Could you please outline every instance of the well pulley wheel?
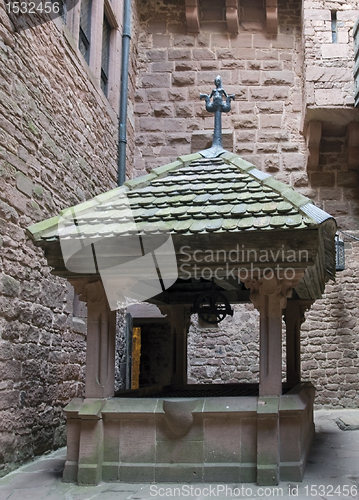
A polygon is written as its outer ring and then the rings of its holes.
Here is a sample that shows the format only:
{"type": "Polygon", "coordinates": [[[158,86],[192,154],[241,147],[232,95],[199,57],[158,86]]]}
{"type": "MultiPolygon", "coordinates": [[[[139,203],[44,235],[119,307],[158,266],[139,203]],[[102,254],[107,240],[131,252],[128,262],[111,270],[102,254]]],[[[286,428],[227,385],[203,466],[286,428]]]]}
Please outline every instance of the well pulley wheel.
{"type": "Polygon", "coordinates": [[[227,315],[233,316],[233,310],[230,306],[229,302],[225,295],[218,291],[212,290],[212,291],[201,293],[197,298],[192,309],[192,313],[197,313],[200,318],[205,322],[209,324],[217,324],[223,320],[227,315]]]}

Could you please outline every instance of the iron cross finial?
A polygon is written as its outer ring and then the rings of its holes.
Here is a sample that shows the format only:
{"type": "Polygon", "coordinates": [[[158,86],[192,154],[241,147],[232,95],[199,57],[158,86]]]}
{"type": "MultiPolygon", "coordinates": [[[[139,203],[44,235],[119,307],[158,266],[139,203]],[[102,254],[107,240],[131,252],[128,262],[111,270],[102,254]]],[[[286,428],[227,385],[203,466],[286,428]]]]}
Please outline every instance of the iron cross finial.
{"type": "Polygon", "coordinates": [[[200,100],[205,99],[206,105],[206,110],[210,112],[215,113],[215,119],[212,149],[223,149],[222,144],[222,123],[221,116],[223,112],[228,113],[231,108],[231,100],[235,100],[235,94],[228,95],[222,86],[222,81],[220,76],[217,76],[214,82],[215,86],[210,95],[200,93],[200,100]]]}

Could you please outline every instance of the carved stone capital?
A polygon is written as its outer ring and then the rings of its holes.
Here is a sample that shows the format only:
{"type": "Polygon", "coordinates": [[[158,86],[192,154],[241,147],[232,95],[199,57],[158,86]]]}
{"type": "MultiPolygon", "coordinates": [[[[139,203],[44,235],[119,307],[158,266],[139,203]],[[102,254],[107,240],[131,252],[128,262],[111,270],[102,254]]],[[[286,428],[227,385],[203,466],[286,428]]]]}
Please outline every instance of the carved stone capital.
{"type": "Polygon", "coordinates": [[[86,302],[100,303],[106,301],[106,296],[104,288],[100,280],[94,281],[90,281],[87,279],[73,279],[69,281],[72,285],[79,296],[79,300],[86,302]]]}
{"type": "Polygon", "coordinates": [[[263,296],[269,296],[274,298],[276,297],[280,304],[281,309],[285,309],[287,302],[287,298],[291,297],[293,289],[300,280],[304,273],[297,274],[293,279],[279,278],[274,275],[273,273],[263,276],[249,279],[243,281],[246,287],[250,289],[250,299],[256,309],[260,311],[263,296]]]}

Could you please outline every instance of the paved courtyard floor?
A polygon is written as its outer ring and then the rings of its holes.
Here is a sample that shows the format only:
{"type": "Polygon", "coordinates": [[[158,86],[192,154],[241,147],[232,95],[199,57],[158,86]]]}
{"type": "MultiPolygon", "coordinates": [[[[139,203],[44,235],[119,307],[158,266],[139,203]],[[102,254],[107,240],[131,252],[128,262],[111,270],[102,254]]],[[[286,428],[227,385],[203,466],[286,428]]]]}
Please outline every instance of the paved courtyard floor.
{"type": "Polygon", "coordinates": [[[303,482],[299,483],[282,482],[276,487],[258,487],[255,483],[237,484],[142,484],[104,483],[97,486],[85,487],[61,482],[66,452],[65,448],[38,458],[0,479],[0,500],[128,500],[139,500],[169,498],[205,500],[209,498],[220,500],[233,498],[244,499],[282,498],[286,499],[295,498],[302,500],[314,499],[331,500],[359,498],[359,430],[341,430],[335,422],[340,418],[344,423],[353,424],[359,423],[359,410],[319,410],[315,412],[316,434],[303,482]]]}

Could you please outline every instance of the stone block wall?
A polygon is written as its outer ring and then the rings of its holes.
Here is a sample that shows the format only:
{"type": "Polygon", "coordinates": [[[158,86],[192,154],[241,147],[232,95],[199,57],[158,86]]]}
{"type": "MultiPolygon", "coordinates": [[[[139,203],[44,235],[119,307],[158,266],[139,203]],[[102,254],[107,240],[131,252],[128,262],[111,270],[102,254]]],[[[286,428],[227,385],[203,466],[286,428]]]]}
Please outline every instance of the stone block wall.
{"type": "MultiPolygon", "coordinates": [[[[316,204],[337,218],[338,230],[358,238],[359,197],[358,192],[358,157],[351,129],[359,117],[353,106],[353,92],[354,88],[353,73],[354,60],[353,49],[353,26],[359,15],[359,2],[354,1],[304,1],[303,33],[305,42],[306,115],[321,120],[322,131],[318,149],[318,164],[309,174],[310,195],[316,204]],[[333,43],[331,29],[331,12],[336,12],[337,40],[333,43]],[[327,108],[334,108],[333,113],[327,108]]],[[[312,307],[302,328],[303,375],[313,380],[317,390],[316,404],[322,406],[357,407],[359,403],[357,392],[359,369],[357,332],[359,325],[359,312],[356,306],[359,286],[357,271],[359,263],[356,240],[340,232],[345,242],[346,252],[346,270],[337,273],[336,281],[327,284],[325,296],[312,307]]]]}
{"type": "Polygon", "coordinates": [[[309,313],[307,313],[305,322],[302,326],[302,369],[303,377],[312,381],[317,390],[316,405],[322,407],[336,407],[357,408],[359,404],[358,384],[359,370],[359,344],[358,335],[359,331],[358,282],[359,247],[357,242],[352,243],[348,242],[346,250],[346,270],[339,273],[335,283],[331,282],[326,288],[326,292],[322,300],[316,302],[309,313]]]}
{"type": "MultiPolygon", "coordinates": [[[[203,102],[198,99],[200,92],[210,93],[216,75],[221,74],[226,92],[237,94],[230,113],[223,117],[225,147],[251,161],[259,168],[290,184],[336,218],[340,229],[355,236],[358,222],[358,168],[349,163],[347,125],[356,115],[353,106],[353,52],[352,27],[359,13],[357,0],[344,1],[308,0],[300,1],[278,0],[278,36],[268,35],[265,26],[264,1],[240,1],[239,34],[229,34],[226,27],[224,5],[210,1],[200,11],[200,30],[198,34],[188,34],[184,6],[175,0],[139,3],[140,31],[138,50],[138,88],[135,98],[136,145],[135,150],[135,175],[140,175],[183,154],[207,147],[214,119],[205,111],[203,102]],[[308,108],[324,109],[324,124],[318,148],[318,166],[314,169],[307,171],[307,146],[304,134],[308,108]],[[337,43],[332,43],[331,10],[337,12],[337,43]],[[335,115],[326,115],[325,108],[336,107],[335,115]]],[[[356,271],[359,263],[355,240],[345,236],[347,269],[338,274],[335,282],[328,283],[325,294],[306,316],[302,336],[303,379],[312,379],[317,389],[316,405],[331,407],[357,406],[356,390],[359,370],[356,335],[359,324],[359,314],[355,305],[359,283],[356,271]]],[[[188,378],[190,382],[253,381],[257,378],[257,343],[256,312],[239,308],[233,318],[227,318],[216,330],[199,328],[193,316],[189,336],[188,378]]]]}
{"type": "Polygon", "coordinates": [[[353,26],[359,15],[359,2],[355,0],[345,1],[303,0],[303,37],[305,49],[305,99],[308,106],[328,107],[349,106],[354,105],[353,92],[353,69],[354,65],[353,26]]]}
{"type": "Polygon", "coordinates": [[[243,383],[250,382],[259,383],[259,314],[254,308],[252,304],[242,304],[234,306],[234,317],[227,316],[217,327],[208,327],[199,324],[197,315],[191,315],[191,324],[188,337],[188,383],[243,383]]]}
{"type": "Polygon", "coordinates": [[[291,180],[296,187],[306,185],[305,161],[306,157],[304,140],[300,133],[300,125],[302,106],[302,84],[301,71],[302,51],[300,2],[292,0],[279,0],[279,32],[277,37],[266,33],[264,1],[260,0],[241,0],[240,32],[236,34],[227,33],[224,5],[212,0],[202,4],[200,34],[188,34],[186,25],[184,6],[177,1],[165,2],[139,2],[141,30],[138,51],[138,89],[135,99],[136,131],[135,174],[139,175],[192,150],[192,141],[196,141],[196,147],[205,148],[207,143],[206,132],[213,131],[213,116],[206,111],[204,101],[199,100],[199,92],[210,93],[214,86],[214,78],[220,73],[226,92],[236,94],[236,101],[232,103],[232,112],[222,117],[224,129],[232,131],[226,146],[266,171],[276,174],[277,178],[291,180]],[[201,147],[198,139],[198,131],[203,131],[203,142],[201,147]]]}
{"type": "MultiPolygon", "coordinates": [[[[42,251],[34,246],[26,236],[25,228],[33,223],[56,215],[61,209],[71,206],[115,187],[117,178],[117,139],[118,135],[117,110],[112,108],[102,92],[95,84],[90,71],[79,54],[69,32],[60,19],[16,33],[4,7],[4,1],[0,2],[0,316],[0,476],[26,459],[65,444],[65,423],[62,408],[75,396],[83,396],[86,347],[85,308],[74,299],[73,289],[63,280],[51,275],[42,251]]],[[[134,131],[129,126],[129,145],[134,131]]]]}
{"type": "MultiPolygon", "coordinates": [[[[69,33],[60,20],[15,33],[1,0],[0,5],[0,356],[0,449],[1,475],[26,458],[63,444],[64,426],[62,408],[73,396],[82,395],[85,357],[84,309],[76,305],[76,318],[73,314],[73,290],[62,280],[52,277],[43,255],[27,239],[25,229],[28,225],[56,214],[60,210],[115,187],[117,175],[117,113],[94,83],[91,74],[76,52],[69,33]]],[[[339,228],[355,235],[358,219],[358,178],[356,169],[348,165],[346,130],[325,129],[320,142],[318,168],[308,174],[306,168],[307,149],[301,130],[306,111],[302,105],[351,109],[352,27],[359,10],[358,1],[304,0],[303,30],[300,2],[296,0],[278,0],[279,31],[277,36],[268,34],[265,27],[264,0],[240,0],[240,33],[230,35],[226,28],[224,3],[208,0],[200,12],[200,33],[188,34],[183,3],[177,0],[151,0],[147,2],[133,2],[133,22],[129,83],[128,130],[128,177],[135,177],[191,151],[206,146],[214,122],[199,99],[199,92],[211,93],[215,76],[221,74],[226,92],[237,94],[230,113],[223,118],[226,146],[266,171],[291,184],[337,218],[339,228]],[[332,51],[328,13],[337,10],[338,42],[332,51]]],[[[316,303],[303,326],[303,377],[312,379],[317,387],[317,404],[328,406],[357,406],[356,391],[359,370],[357,332],[359,326],[357,304],[359,250],[357,243],[345,236],[347,248],[347,269],[339,275],[336,282],[328,284],[324,298],[316,303]]],[[[257,313],[248,305],[216,330],[201,330],[194,324],[190,332],[189,355],[189,379],[193,382],[257,380],[257,313]]]]}

